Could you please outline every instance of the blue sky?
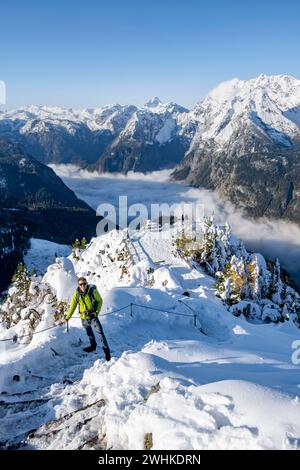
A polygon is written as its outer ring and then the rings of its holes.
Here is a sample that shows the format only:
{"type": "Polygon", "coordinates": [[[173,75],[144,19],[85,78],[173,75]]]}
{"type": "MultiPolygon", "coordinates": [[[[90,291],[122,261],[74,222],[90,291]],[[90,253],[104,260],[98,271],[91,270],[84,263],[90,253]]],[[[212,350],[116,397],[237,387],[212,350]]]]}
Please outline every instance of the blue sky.
{"type": "Polygon", "coordinates": [[[242,2],[233,0],[105,0],[65,0],[44,2],[32,0],[6,0],[0,4],[0,80],[7,82],[7,109],[30,104],[45,104],[72,107],[91,107],[115,102],[141,104],[153,96],[158,96],[164,101],[173,100],[190,107],[205,96],[210,89],[221,81],[235,77],[246,79],[261,74],[290,74],[300,78],[299,48],[300,44],[300,2],[293,0],[255,0],[242,2]]]}

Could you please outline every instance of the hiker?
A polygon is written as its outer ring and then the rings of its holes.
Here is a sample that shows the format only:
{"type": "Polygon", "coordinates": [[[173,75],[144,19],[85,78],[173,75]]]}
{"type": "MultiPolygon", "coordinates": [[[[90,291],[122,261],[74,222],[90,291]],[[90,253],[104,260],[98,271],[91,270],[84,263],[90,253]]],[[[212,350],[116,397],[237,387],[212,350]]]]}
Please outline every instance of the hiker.
{"type": "Polygon", "coordinates": [[[102,298],[97,290],[96,286],[89,285],[84,277],[80,277],[78,280],[78,286],[74,294],[68,311],[65,318],[65,322],[70,320],[78,304],[79,306],[79,313],[82,323],[90,340],[90,346],[83,349],[86,352],[92,352],[96,350],[96,340],[93,331],[92,326],[94,326],[97,333],[99,334],[103,350],[107,361],[111,360],[110,350],[100,322],[98,316],[102,306],[103,302],[102,298]]]}

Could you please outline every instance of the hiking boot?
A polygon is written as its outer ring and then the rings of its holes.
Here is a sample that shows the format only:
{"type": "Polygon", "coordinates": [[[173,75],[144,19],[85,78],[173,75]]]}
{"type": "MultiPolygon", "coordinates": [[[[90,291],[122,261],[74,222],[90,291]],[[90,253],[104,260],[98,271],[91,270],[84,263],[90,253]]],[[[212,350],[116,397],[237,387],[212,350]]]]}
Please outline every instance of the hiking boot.
{"type": "Polygon", "coordinates": [[[92,345],[94,346],[91,345],[87,347],[82,350],[89,353],[91,352],[94,352],[96,350],[96,346],[92,345]]]}
{"type": "Polygon", "coordinates": [[[110,350],[107,348],[103,348],[103,351],[105,355],[106,361],[110,361],[111,357],[110,350]]]}

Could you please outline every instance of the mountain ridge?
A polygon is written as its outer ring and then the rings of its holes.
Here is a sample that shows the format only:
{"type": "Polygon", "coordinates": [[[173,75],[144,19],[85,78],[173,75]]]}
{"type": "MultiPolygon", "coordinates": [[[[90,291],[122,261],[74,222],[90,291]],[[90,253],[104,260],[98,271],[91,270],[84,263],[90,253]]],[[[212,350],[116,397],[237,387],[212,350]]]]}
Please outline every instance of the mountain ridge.
{"type": "MultiPolygon", "coordinates": [[[[163,104],[157,97],[150,100],[142,106],[112,104],[97,108],[89,108],[81,110],[66,109],[58,107],[40,106],[31,106],[6,112],[0,112],[0,137],[20,144],[36,158],[44,163],[74,163],[83,166],[96,165],[92,167],[102,171],[113,171],[114,166],[108,161],[114,159],[114,153],[120,139],[123,145],[131,145],[127,138],[136,142],[141,154],[144,143],[138,135],[144,126],[143,134],[148,134],[146,145],[156,144],[156,151],[159,152],[161,146],[171,139],[173,134],[180,139],[181,135],[182,121],[178,119],[179,115],[188,113],[187,109],[173,102],[163,104]],[[134,122],[138,123],[138,133],[135,132],[134,122]],[[164,129],[166,122],[169,132],[168,136],[164,129]],[[155,136],[161,132],[157,140],[155,136]]],[[[144,167],[145,171],[157,169],[157,165],[162,168],[166,166],[171,167],[180,160],[184,153],[181,152],[177,158],[169,157],[169,153],[164,152],[164,163],[160,164],[159,158],[156,159],[156,166],[151,165],[151,157],[144,167]]],[[[183,138],[183,151],[187,149],[190,139],[190,134],[187,139],[183,138]]],[[[142,161],[143,170],[143,158],[133,152],[133,159],[139,157],[142,161]]],[[[122,166],[117,171],[128,171],[127,166],[122,166]]]]}
{"type": "Polygon", "coordinates": [[[188,151],[173,173],[174,179],[182,180],[192,185],[217,190],[223,198],[228,199],[238,207],[244,208],[249,215],[256,217],[280,217],[300,223],[299,202],[300,178],[299,166],[300,162],[300,128],[297,120],[300,115],[300,81],[290,76],[262,76],[246,81],[235,79],[221,84],[209,93],[207,97],[195,107],[194,112],[198,121],[198,126],[188,151]]]}
{"type": "Polygon", "coordinates": [[[85,236],[89,238],[95,235],[96,226],[99,221],[94,210],[76,196],[51,169],[34,159],[19,146],[0,139],[0,198],[1,202],[0,215],[1,226],[0,231],[0,251],[1,273],[0,291],[4,289],[8,284],[16,266],[22,259],[24,251],[28,248],[30,237],[45,238],[60,243],[71,244],[76,238],[85,236]]]}

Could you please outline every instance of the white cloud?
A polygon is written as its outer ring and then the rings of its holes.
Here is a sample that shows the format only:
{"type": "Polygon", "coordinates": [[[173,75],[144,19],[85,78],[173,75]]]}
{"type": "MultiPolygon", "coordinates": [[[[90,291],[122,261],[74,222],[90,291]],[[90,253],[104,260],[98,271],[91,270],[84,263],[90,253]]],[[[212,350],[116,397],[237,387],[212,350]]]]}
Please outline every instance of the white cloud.
{"type": "Polygon", "coordinates": [[[84,169],[80,169],[78,166],[71,164],[49,164],[48,166],[54,170],[61,178],[81,178],[95,180],[107,179],[122,180],[128,182],[128,180],[152,181],[167,182],[169,179],[170,175],[173,170],[168,169],[168,170],[155,171],[150,173],[145,174],[140,172],[135,172],[131,171],[126,174],[120,173],[114,173],[112,178],[112,173],[105,173],[91,172],[84,169]]]}

